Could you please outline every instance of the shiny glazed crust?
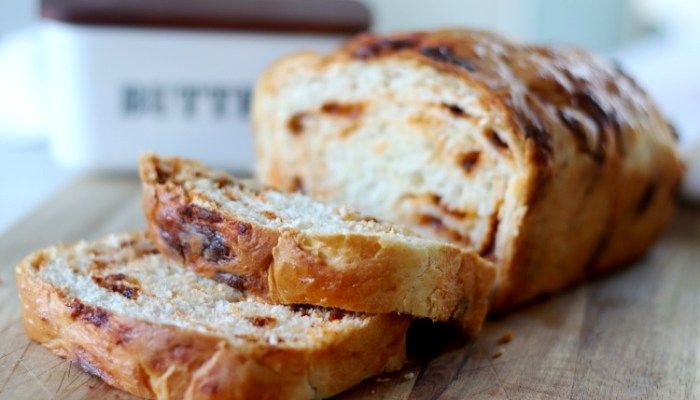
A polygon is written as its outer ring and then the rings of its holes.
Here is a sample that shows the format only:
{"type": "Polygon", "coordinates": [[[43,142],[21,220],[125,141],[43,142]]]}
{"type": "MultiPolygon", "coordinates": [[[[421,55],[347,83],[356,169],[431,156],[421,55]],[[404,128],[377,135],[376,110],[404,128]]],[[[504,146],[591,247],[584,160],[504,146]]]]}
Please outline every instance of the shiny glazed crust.
{"type": "Polygon", "coordinates": [[[486,304],[495,274],[491,265],[476,255],[452,245],[431,241],[421,245],[393,240],[383,240],[381,236],[351,232],[315,233],[291,228],[275,229],[246,220],[224,208],[221,203],[204,192],[187,189],[180,177],[204,177],[214,182],[221,178],[225,185],[237,185],[234,178],[221,175],[193,161],[180,159],[162,159],[152,155],[142,156],[140,170],[144,188],[143,205],[151,238],[162,253],[183,261],[197,273],[232,284],[275,303],[288,304],[309,304],[375,314],[396,312],[445,321],[455,321],[469,335],[477,334],[486,314],[486,304]],[[207,232],[236,257],[214,260],[205,256],[207,245],[214,241],[202,237],[201,231],[207,232]]]}
{"type": "Polygon", "coordinates": [[[404,362],[405,340],[408,318],[392,315],[371,317],[367,325],[344,333],[330,332],[326,344],[310,348],[280,347],[254,340],[247,346],[234,346],[227,339],[170,325],[154,323],[82,304],[80,299],[68,298],[60,289],[45,282],[37,274],[35,265],[44,262],[49,255],[43,250],[29,256],[18,265],[16,272],[24,325],[28,335],[61,357],[71,360],[87,372],[100,378],[110,385],[144,398],[227,399],[308,399],[329,397],[358,383],[363,379],[381,372],[399,369],[404,362]]]}
{"type": "MultiPolygon", "coordinates": [[[[673,196],[683,171],[673,132],[650,97],[616,65],[597,58],[584,51],[517,44],[491,33],[457,30],[446,30],[381,36],[362,34],[336,52],[325,56],[312,53],[293,55],[276,62],[259,80],[254,97],[253,117],[256,134],[257,172],[263,183],[290,190],[301,186],[312,196],[344,202],[389,220],[405,223],[472,247],[497,263],[498,274],[492,308],[502,309],[563,288],[588,277],[611,270],[642,255],[657,238],[674,211],[673,196]],[[471,119],[491,146],[491,153],[500,153],[493,165],[509,167],[507,188],[501,196],[493,196],[489,232],[480,243],[468,242],[471,210],[459,204],[443,205],[447,193],[429,193],[413,203],[411,214],[400,214],[395,204],[368,203],[343,191],[354,179],[348,178],[339,185],[336,178],[350,167],[326,156],[325,149],[335,144],[347,154],[355,133],[368,123],[364,115],[375,117],[399,104],[399,98],[425,101],[424,114],[406,120],[414,126],[425,124],[421,133],[439,144],[441,124],[424,123],[440,106],[451,119],[471,119]],[[349,74],[362,75],[363,68],[387,81],[403,70],[434,77],[425,87],[400,86],[401,81],[380,89],[393,97],[381,98],[379,88],[363,88],[363,78],[347,88],[328,98],[318,92],[349,74]],[[457,89],[474,94],[466,107],[454,98],[445,103],[440,97],[457,89]],[[337,123],[338,134],[323,136],[305,127],[301,120],[320,130],[337,123]],[[425,206],[439,208],[424,222],[419,214],[425,206]],[[307,84],[310,100],[301,101],[307,84]]],[[[466,153],[457,167],[448,148],[443,155],[434,152],[425,164],[442,159],[446,170],[464,168],[472,176],[479,176],[478,153],[466,153]]],[[[356,179],[363,177],[363,163],[390,166],[380,151],[367,144],[351,156],[356,179]]],[[[447,178],[455,188],[467,184],[469,178],[447,178]]],[[[416,144],[404,157],[426,149],[416,144]]],[[[397,198],[414,195],[409,191],[395,194],[397,198]]],[[[376,143],[397,147],[405,143],[376,143]]],[[[378,178],[376,185],[391,185],[378,178]]],[[[474,139],[465,132],[463,142],[474,139]]],[[[410,82],[410,72],[403,79],[410,82]]]]}

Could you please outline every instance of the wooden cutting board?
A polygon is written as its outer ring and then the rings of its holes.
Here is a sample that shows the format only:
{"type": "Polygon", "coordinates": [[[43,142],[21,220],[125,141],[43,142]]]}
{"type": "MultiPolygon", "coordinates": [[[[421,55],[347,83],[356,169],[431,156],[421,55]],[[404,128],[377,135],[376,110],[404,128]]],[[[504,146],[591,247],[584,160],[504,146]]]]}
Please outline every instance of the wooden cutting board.
{"type": "MultiPolygon", "coordinates": [[[[665,399],[700,398],[700,209],[681,208],[672,225],[652,252],[644,259],[613,275],[489,321],[477,341],[462,343],[427,360],[415,362],[398,374],[370,380],[338,397],[344,399],[425,399],[482,398],[498,399],[549,398],[604,399],[613,398],[644,398],[665,399]],[[498,342],[509,332],[513,334],[510,343],[498,342]]],[[[0,238],[0,399],[126,399],[132,397],[109,387],[29,340],[21,327],[13,267],[23,256],[37,248],[60,242],[69,242],[84,238],[94,239],[111,232],[137,229],[144,226],[139,209],[139,184],[133,176],[84,176],[60,192],[0,238]]],[[[433,348],[445,339],[443,335],[424,336],[413,342],[416,348],[433,348]]]]}

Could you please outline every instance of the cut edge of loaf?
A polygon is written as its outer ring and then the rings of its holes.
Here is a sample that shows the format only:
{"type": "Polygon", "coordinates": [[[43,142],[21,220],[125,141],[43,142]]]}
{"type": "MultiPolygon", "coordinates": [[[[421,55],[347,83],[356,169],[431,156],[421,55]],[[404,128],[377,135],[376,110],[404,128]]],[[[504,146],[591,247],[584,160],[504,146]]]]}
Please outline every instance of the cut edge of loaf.
{"type": "MultiPolygon", "coordinates": [[[[508,240],[528,212],[525,204],[532,195],[538,175],[537,166],[528,164],[532,146],[516,134],[499,102],[490,97],[483,85],[467,86],[464,79],[409,56],[383,57],[367,62],[354,60],[341,51],[329,55],[303,53],[287,56],[274,63],[258,80],[253,99],[252,113],[255,126],[256,176],[262,183],[283,190],[301,189],[318,199],[334,204],[349,204],[362,212],[381,216],[432,237],[439,237],[469,248],[491,261],[497,260],[496,253],[510,258],[518,247],[508,240]],[[383,120],[371,106],[386,93],[373,96],[357,88],[360,82],[373,82],[364,89],[380,87],[385,81],[387,98],[405,103],[413,101],[417,104],[383,120]],[[441,159],[432,154],[416,152],[401,155],[399,151],[420,140],[426,142],[425,149],[442,149],[448,155],[441,159]],[[451,183],[465,179],[478,179],[484,188],[492,188],[487,201],[479,195],[485,191],[451,183]],[[433,101],[428,90],[441,84],[446,88],[433,101]],[[314,84],[316,95],[303,96],[299,91],[314,84]],[[465,131],[474,132],[468,144],[458,143],[465,131]],[[444,128],[452,133],[443,139],[431,133],[444,128]],[[361,71],[367,71],[358,82],[346,76],[361,71]],[[455,122],[438,129],[443,118],[449,118],[455,122]],[[382,130],[395,122],[391,138],[382,130]],[[406,96],[406,87],[414,88],[416,92],[406,96]],[[403,190],[392,190],[398,184],[403,190]],[[291,122],[301,120],[298,127],[291,122]],[[336,90],[329,89],[335,84],[339,86],[336,90]],[[409,134],[420,131],[414,138],[409,134]]],[[[509,270],[496,268],[495,293],[503,292],[509,285],[509,270]]]]}
{"type": "MultiPolygon", "coordinates": [[[[17,284],[22,307],[23,323],[30,338],[39,342],[61,357],[70,359],[87,372],[122,390],[147,398],[191,397],[215,399],[234,398],[308,399],[331,396],[375,374],[400,368],[405,360],[405,335],[409,318],[393,315],[366,316],[310,307],[293,308],[266,304],[244,296],[235,290],[200,277],[158,255],[142,233],[109,237],[96,242],[46,248],[29,255],[16,268],[17,284]],[[269,315],[241,317],[238,323],[245,327],[224,329],[240,330],[242,337],[235,339],[222,335],[208,322],[191,327],[151,321],[132,315],[131,307],[109,307],[104,302],[122,303],[126,301],[145,302],[155,301],[159,307],[167,308],[173,305],[148,296],[152,283],[145,277],[151,274],[154,282],[163,278],[157,269],[147,265],[159,261],[180,276],[183,282],[195,282],[192,296],[204,296],[208,290],[213,297],[232,298],[232,304],[246,302],[240,306],[266,309],[285,308],[299,319],[309,319],[317,323],[307,328],[319,331],[317,336],[310,331],[305,343],[286,346],[282,339],[306,336],[303,331],[273,338],[260,333],[275,330],[265,325],[272,319],[269,315]],[[70,276],[84,273],[87,267],[93,286],[70,276]],[[127,249],[111,266],[105,258],[120,252],[117,248],[127,249]],[[57,275],[63,270],[67,276],[63,282],[57,275]],[[75,290],[85,291],[77,296],[68,294],[75,290]],[[52,269],[44,276],[41,271],[48,266],[52,269]],[[258,337],[247,332],[258,332],[258,337]]],[[[153,286],[154,291],[163,297],[162,289],[153,286]]],[[[196,306],[193,298],[184,300],[196,306]]],[[[183,288],[168,289],[176,293],[183,288]]]]}
{"type": "MultiPolygon", "coordinates": [[[[463,327],[466,332],[477,332],[484,320],[480,308],[471,305],[486,302],[490,293],[470,292],[470,288],[478,287],[475,280],[478,275],[485,281],[492,277],[491,265],[474,254],[440,240],[424,238],[405,229],[382,223],[343,208],[333,208],[297,193],[282,193],[270,188],[256,189],[227,175],[210,169],[194,161],[177,158],[161,158],[151,153],[141,157],[140,171],[144,189],[143,203],[150,234],[161,252],[182,260],[198,273],[223,280],[266,297],[271,301],[287,304],[303,303],[371,313],[397,312],[444,321],[469,322],[463,327]],[[257,200],[287,196],[303,204],[300,213],[307,209],[323,209],[313,223],[340,226],[338,222],[327,221],[334,218],[355,225],[349,230],[321,228],[328,230],[318,232],[281,223],[272,227],[243,214],[220,198],[247,203],[253,202],[244,198],[246,192],[257,200]]],[[[264,216],[269,212],[276,219],[295,218],[295,214],[278,205],[259,212],[264,216]]]]}

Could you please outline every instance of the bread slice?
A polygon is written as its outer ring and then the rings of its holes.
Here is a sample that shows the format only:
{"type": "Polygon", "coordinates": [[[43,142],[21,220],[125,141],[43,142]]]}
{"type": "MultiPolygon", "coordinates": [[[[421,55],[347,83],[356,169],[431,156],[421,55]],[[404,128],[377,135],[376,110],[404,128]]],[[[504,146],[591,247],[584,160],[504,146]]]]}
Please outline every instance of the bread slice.
{"type": "Polygon", "coordinates": [[[456,29],[382,35],[362,34],[331,54],[303,53],[288,56],[272,65],[260,78],[253,98],[252,117],[255,133],[257,178],[264,184],[287,190],[301,187],[309,195],[332,204],[346,204],[366,213],[468,246],[495,263],[498,273],[492,307],[504,308],[553,292],[637,258],[655,241],[673,213],[675,191],[683,170],[674,135],[656,104],[619,66],[581,50],[520,44],[491,33],[456,29]]]}
{"type": "Polygon", "coordinates": [[[404,361],[405,341],[408,318],[395,315],[364,315],[317,307],[269,305],[230,287],[196,275],[177,262],[162,257],[143,233],[110,237],[97,242],[47,248],[30,255],[19,264],[16,270],[25,328],[29,336],[62,357],[70,359],[87,371],[113,386],[145,398],[232,399],[306,399],[328,397],[380,372],[399,369],[404,361]]]}
{"type": "Polygon", "coordinates": [[[490,265],[473,253],[439,240],[424,238],[403,228],[379,222],[343,208],[335,208],[298,193],[283,193],[273,189],[259,188],[208,168],[194,161],[146,155],[141,158],[140,171],[144,189],[144,208],[151,236],[161,252],[180,259],[197,272],[264,297],[270,301],[288,304],[310,304],[368,313],[404,313],[436,320],[457,320],[469,334],[478,331],[484,318],[493,275],[490,265]]]}

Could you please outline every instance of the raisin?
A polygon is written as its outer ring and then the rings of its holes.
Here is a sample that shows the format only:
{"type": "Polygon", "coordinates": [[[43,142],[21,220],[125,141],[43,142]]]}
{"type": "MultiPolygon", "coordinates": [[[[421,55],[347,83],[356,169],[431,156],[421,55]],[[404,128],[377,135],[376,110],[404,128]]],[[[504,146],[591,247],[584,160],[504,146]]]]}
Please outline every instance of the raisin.
{"type": "Polygon", "coordinates": [[[371,58],[393,51],[415,47],[418,42],[416,38],[384,38],[364,44],[354,49],[352,53],[353,57],[365,60],[371,58]]]}
{"type": "Polygon", "coordinates": [[[306,116],[304,112],[295,114],[288,120],[287,125],[288,128],[291,133],[296,136],[300,135],[304,129],[303,121],[306,116]]]}
{"type": "Polygon", "coordinates": [[[241,291],[245,290],[246,286],[246,281],[244,277],[227,272],[222,271],[218,271],[215,275],[214,279],[218,282],[225,284],[233,288],[241,291]]]}
{"type": "Polygon", "coordinates": [[[598,129],[600,134],[607,129],[612,129],[614,133],[619,135],[621,132],[619,123],[613,112],[607,113],[594,97],[587,91],[578,91],[574,93],[574,105],[579,108],[591,118],[594,120],[598,129]]]}
{"type": "Polygon", "coordinates": [[[184,207],[182,213],[186,218],[191,219],[195,219],[204,221],[212,223],[217,223],[223,221],[223,218],[219,212],[211,210],[206,209],[202,207],[195,205],[189,204],[184,207]]]}
{"type": "Polygon", "coordinates": [[[433,46],[425,47],[420,50],[421,54],[433,60],[450,64],[457,66],[471,72],[476,72],[476,67],[471,62],[463,58],[455,56],[451,47],[443,45],[439,46],[433,46]]]}
{"type": "Polygon", "coordinates": [[[592,149],[588,141],[585,129],[581,123],[568,112],[564,110],[559,110],[558,114],[559,118],[573,135],[577,143],[579,150],[591,156],[596,162],[601,163],[604,159],[604,152],[601,146],[599,144],[597,149],[592,149]]]}
{"type": "Polygon", "coordinates": [[[486,136],[493,145],[499,149],[504,150],[508,150],[509,148],[507,144],[501,137],[497,132],[492,129],[487,129],[486,134],[486,136]]]}
{"type": "Polygon", "coordinates": [[[225,242],[225,238],[218,232],[216,232],[212,235],[208,236],[202,252],[203,256],[209,261],[214,262],[218,262],[230,259],[231,258],[231,254],[229,246],[225,242]]]}
{"type": "Polygon", "coordinates": [[[139,289],[131,285],[126,275],[122,273],[116,273],[118,274],[113,274],[102,277],[97,276],[93,276],[92,279],[96,284],[108,290],[116,292],[129,299],[136,299],[139,293],[139,289]]]}
{"type": "Polygon", "coordinates": [[[472,171],[478,164],[480,157],[480,151],[471,151],[466,153],[461,154],[458,161],[463,170],[468,174],[472,172],[472,171]]]}
{"type": "Polygon", "coordinates": [[[364,108],[362,104],[344,103],[332,102],[328,102],[321,105],[321,110],[323,113],[335,115],[351,117],[355,117],[359,116],[362,112],[364,108]]]}
{"type": "Polygon", "coordinates": [[[101,326],[108,322],[109,316],[104,310],[86,305],[75,298],[68,306],[71,310],[70,318],[82,320],[89,323],[97,327],[101,326]]]}
{"type": "Polygon", "coordinates": [[[299,192],[303,194],[305,192],[304,185],[302,178],[298,176],[296,176],[292,179],[291,190],[293,192],[299,192]]]}
{"type": "Polygon", "coordinates": [[[277,213],[276,215],[273,211],[266,210],[261,212],[261,214],[267,218],[273,220],[278,218],[277,213]]]}
{"type": "Polygon", "coordinates": [[[253,317],[249,317],[248,320],[253,325],[257,327],[262,327],[271,326],[275,324],[276,323],[276,319],[272,317],[255,316],[253,317]]]}
{"type": "Polygon", "coordinates": [[[245,235],[249,234],[252,229],[252,227],[250,224],[238,221],[236,224],[237,226],[238,233],[241,235],[245,235]]]}
{"type": "Polygon", "coordinates": [[[158,231],[159,236],[167,245],[184,259],[184,250],[183,245],[177,233],[172,233],[169,231],[161,228],[158,231]]]}
{"type": "Polygon", "coordinates": [[[440,104],[447,109],[452,115],[456,117],[460,117],[464,118],[469,116],[467,112],[458,105],[446,103],[445,104],[444,102],[440,104]]]}

